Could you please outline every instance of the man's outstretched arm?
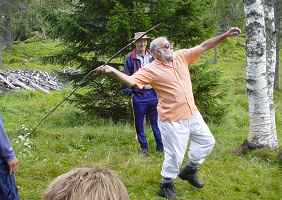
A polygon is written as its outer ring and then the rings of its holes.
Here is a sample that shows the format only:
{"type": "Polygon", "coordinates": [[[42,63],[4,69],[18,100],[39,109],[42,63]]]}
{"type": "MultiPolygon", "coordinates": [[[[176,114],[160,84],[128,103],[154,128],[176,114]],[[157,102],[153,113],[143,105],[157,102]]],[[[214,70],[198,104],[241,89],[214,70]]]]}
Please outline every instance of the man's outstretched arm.
{"type": "Polygon", "coordinates": [[[212,38],[205,41],[199,45],[201,48],[201,53],[202,53],[214,47],[220,43],[222,41],[228,37],[229,37],[239,34],[237,33],[241,33],[241,30],[239,28],[235,27],[231,27],[228,31],[222,34],[212,38]]]}
{"type": "Polygon", "coordinates": [[[123,83],[129,86],[134,86],[136,84],[134,80],[133,81],[132,77],[125,74],[112,67],[108,65],[103,65],[99,67],[94,70],[97,73],[105,74],[110,73],[115,74],[113,75],[123,83]]]}

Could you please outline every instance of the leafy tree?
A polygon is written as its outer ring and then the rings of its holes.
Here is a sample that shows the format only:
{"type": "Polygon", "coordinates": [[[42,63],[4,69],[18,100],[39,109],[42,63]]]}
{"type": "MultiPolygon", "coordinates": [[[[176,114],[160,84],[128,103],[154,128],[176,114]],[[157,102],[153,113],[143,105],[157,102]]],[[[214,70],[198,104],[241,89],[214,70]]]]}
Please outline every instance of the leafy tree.
{"type": "Polygon", "coordinates": [[[4,0],[0,2],[0,8],[1,6],[0,15],[2,20],[0,24],[1,28],[0,31],[0,35],[1,35],[5,38],[6,42],[6,48],[8,49],[12,49],[12,42],[19,39],[22,40],[26,39],[30,36],[31,30],[29,26],[29,16],[28,11],[30,3],[30,1],[26,0],[4,0]]]}
{"type": "Polygon", "coordinates": [[[2,34],[5,41],[6,47],[6,49],[10,50],[13,49],[12,43],[12,39],[11,20],[12,9],[15,2],[16,1],[11,1],[4,0],[0,2],[0,6],[1,8],[0,12],[1,20],[1,36],[2,34]]]}
{"type": "Polygon", "coordinates": [[[244,14],[243,1],[231,0],[217,0],[217,2],[215,12],[218,18],[217,22],[221,29],[226,29],[226,27],[229,27],[236,26],[242,29],[244,28],[244,14]]]}
{"type": "Polygon", "coordinates": [[[5,36],[6,42],[8,45],[12,46],[12,41],[17,40],[24,41],[32,36],[34,31],[39,31],[41,32],[44,26],[41,22],[41,8],[44,7],[52,10],[61,6],[63,6],[63,2],[60,0],[0,0],[0,14],[1,18],[0,25],[0,36],[5,36]]]}
{"type": "MultiPolygon", "coordinates": [[[[134,32],[145,31],[154,25],[161,24],[147,35],[154,36],[166,35],[176,48],[190,47],[200,43],[205,39],[214,35],[218,31],[214,28],[215,20],[213,13],[215,4],[213,0],[194,1],[190,0],[138,0],[134,1],[128,0],[103,0],[99,1],[83,0],[72,1],[66,0],[67,5],[70,9],[65,10],[59,9],[51,11],[43,8],[43,14],[48,25],[46,30],[48,35],[54,38],[60,38],[64,47],[62,51],[58,52],[54,55],[41,59],[45,62],[49,62],[61,64],[67,67],[74,67],[80,69],[82,73],[75,75],[71,75],[67,78],[72,81],[73,86],[80,84],[81,92],[77,91],[70,100],[83,110],[91,114],[109,117],[110,116],[117,120],[121,118],[132,118],[129,114],[131,109],[128,97],[122,94],[121,89],[121,84],[113,77],[103,76],[103,78],[96,74],[92,74],[81,83],[82,78],[92,70],[102,64],[102,56],[107,55],[112,55],[129,43],[130,38],[132,38],[134,32]]],[[[122,51],[110,64],[119,69],[122,68],[124,56],[132,49],[126,51],[122,51]]]]}

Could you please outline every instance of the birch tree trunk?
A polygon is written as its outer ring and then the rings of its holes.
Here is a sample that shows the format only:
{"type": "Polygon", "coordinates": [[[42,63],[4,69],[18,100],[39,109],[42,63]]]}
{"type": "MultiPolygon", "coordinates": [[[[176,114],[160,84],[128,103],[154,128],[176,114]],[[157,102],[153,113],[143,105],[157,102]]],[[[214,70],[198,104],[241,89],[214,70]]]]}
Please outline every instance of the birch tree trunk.
{"type": "Polygon", "coordinates": [[[279,60],[280,42],[280,24],[281,6],[281,0],[275,0],[274,7],[275,26],[276,32],[276,65],[275,69],[274,84],[274,89],[276,90],[280,90],[279,83],[279,60]]]}
{"type": "Polygon", "coordinates": [[[277,149],[278,147],[275,124],[274,106],[273,99],[273,83],[275,64],[275,34],[273,34],[274,14],[273,8],[268,7],[270,1],[266,0],[243,0],[245,16],[246,34],[246,82],[249,108],[249,132],[247,140],[241,145],[243,150],[247,148],[257,148],[268,147],[271,149],[277,149]],[[266,3],[264,8],[264,2],[266,3]]]}
{"type": "Polygon", "coordinates": [[[266,54],[267,62],[266,64],[268,93],[269,103],[270,115],[271,131],[269,136],[268,147],[272,149],[277,149],[278,147],[278,143],[276,129],[275,113],[274,98],[273,94],[274,92],[274,81],[275,77],[276,61],[277,61],[276,56],[277,56],[276,51],[277,40],[276,39],[275,16],[274,9],[274,1],[272,0],[264,0],[265,25],[266,29],[266,54]]]}

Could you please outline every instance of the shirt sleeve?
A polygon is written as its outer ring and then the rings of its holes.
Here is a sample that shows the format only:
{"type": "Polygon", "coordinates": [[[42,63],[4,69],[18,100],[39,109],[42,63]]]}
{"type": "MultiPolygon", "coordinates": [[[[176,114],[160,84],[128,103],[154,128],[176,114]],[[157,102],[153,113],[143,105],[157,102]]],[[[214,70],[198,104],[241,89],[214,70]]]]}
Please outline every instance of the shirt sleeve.
{"type": "MultiPolygon", "coordinates": [[[[131,67],[130,58],[130,54],[128,54],[125,59],[123,73],[129,76],[132,75],[130,71],[130,68],[134,67],[132,65],[131,67]]],[[[131,96],[133,92],[132,89],[132,87],[130,87],[124,84],[122,84],[122,90],[124,93],[125,94],[129,96],[131,96]]],[[[131,71],[133,71],[132,69],[131,71]]]]}
{"type": "Polygon", "coordinates": [[[3,124],[2,121],[1,114],[0,117],[0,157],[0,163],[4,161],[7,162],[11,161],[15,157],[13,148],[11,147],[10,142],[10,141],[4,130],[3,124]]]}
{"type": "Polygon", "coordinates": [[[143,70],[140,70],[133,74],[132,77],[136,83],[135,87],[136,87],[140,89],[144,87],[145,85],[150,84],[151,84],[152,78],[151,79],[152,75],[151,77],[150,71],[147,67],[148,65],[145,67],[141,69],[143,70]]]}
{"type": "Polygon", "coordinates": [[[188,64],[189,64],[200,59],[200,48],[199,46],[195,46],[195,47],[189,49],[185,49],[181,51],[186,60],[187,60],[188,64]]]}

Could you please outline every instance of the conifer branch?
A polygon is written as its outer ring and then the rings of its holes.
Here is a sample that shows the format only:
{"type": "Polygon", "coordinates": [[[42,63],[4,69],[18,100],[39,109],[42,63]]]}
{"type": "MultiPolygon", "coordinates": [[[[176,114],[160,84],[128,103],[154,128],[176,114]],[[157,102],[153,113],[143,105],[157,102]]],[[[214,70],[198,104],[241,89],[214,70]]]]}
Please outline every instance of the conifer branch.
{"type": "MultiPolygon", "coordinates": [[[[44,119],[45,119],[50,115],[64,102],[79,88],[82,84],[95,70],[96,69],[93,69],[85,75],[83,79],[79,82],[77,86],[71,91],[67,97],[66,97],[56,106],[43,118],[42,118],[38,124],[31,132],[32,133],[37,129],[44,119]]],[[[146,32],[136,39],[132,41],[118,51],[110,58],[103,64],[103,66],[107,65],[110,61],[118,55],[124,50],[132,44],[141,38],[149,32],[154,29],[160,25],[160,23],[159,23],[146,31],[146,32]]]]}

